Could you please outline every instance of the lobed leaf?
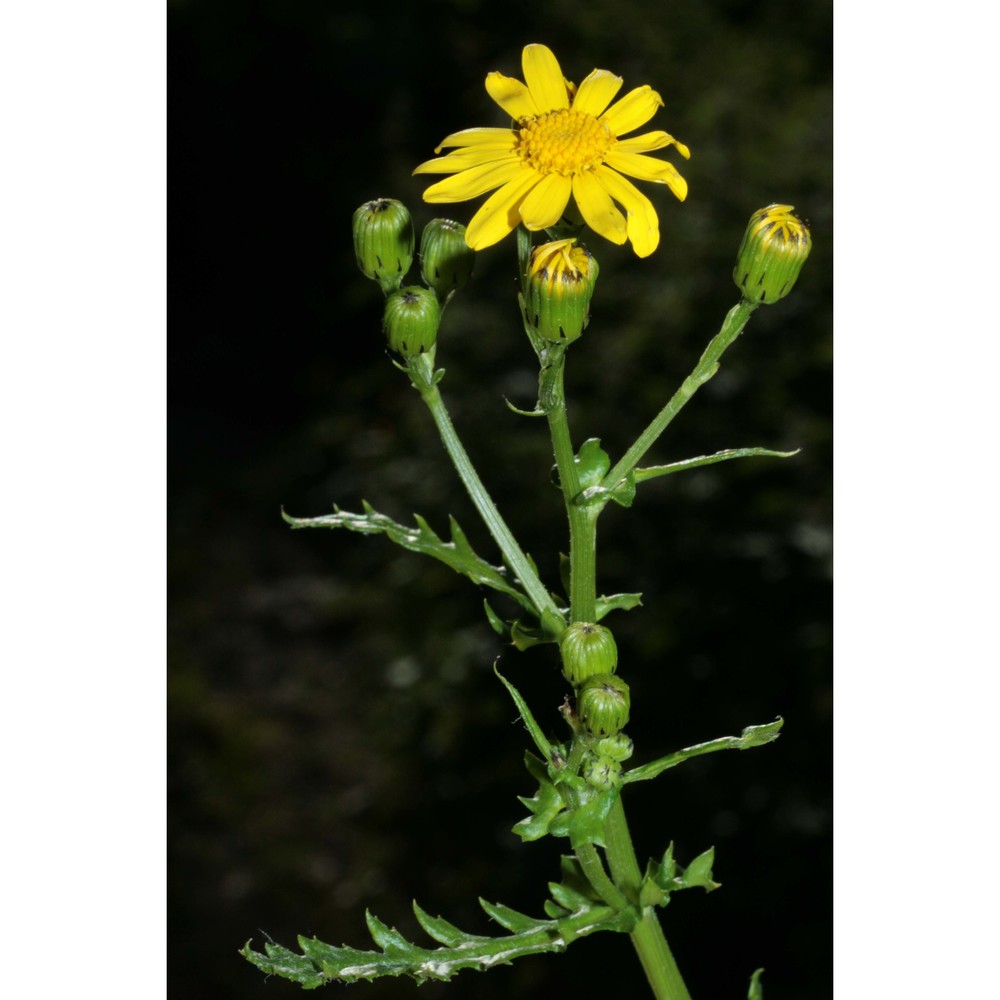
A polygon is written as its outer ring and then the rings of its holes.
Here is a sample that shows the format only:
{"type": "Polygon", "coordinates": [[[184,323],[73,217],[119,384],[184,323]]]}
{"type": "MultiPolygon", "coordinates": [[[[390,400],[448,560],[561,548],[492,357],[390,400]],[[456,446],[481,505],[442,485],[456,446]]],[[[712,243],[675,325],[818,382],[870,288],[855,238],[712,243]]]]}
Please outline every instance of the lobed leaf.
{"type": "Polygon", "coordinates": [[[455,519],[449,516],[451,542],[444,542],[420,515],[414,515],[416,529],[403,525],[376,511],[363,500],[363,514],[350,513],[335,506],[333,514],[310,518],[295,518],[282,511],[282,518],[293,528],[342,528],[362,534],[382,534],[403,548],[430,556],[444,563],[457,572],[466,576],[478,585],[488,586],[510,597],[528,611],[534,612],[534,607],[529,597],[509,580],[511,576],[507,568],[490,564],[477,555],[455,519]]]}

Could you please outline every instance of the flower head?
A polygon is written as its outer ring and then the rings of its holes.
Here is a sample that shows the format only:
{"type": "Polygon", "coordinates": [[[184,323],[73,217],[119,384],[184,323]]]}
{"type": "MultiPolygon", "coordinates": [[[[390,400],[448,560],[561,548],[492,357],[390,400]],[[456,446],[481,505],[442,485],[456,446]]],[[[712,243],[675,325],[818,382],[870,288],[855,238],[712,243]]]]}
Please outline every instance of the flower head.
{"type": "Polygon", "coordinates": [[[453,148],[452,152],[420,164],[413,173],[452,174],[424,191],[424,200],[434,203],[464,201],[494,191],[469,222],[465,239],[475,251],[495,244],[521,223],[532,232],[550,228],[560,220],[572,197],[586,225],[617,245],[630,240],[638,257],[651,255],[659,243],[658,217],[652,203],[623,174],[645,181],[666,184],[681,201],[687,196],[687,184],[672,164],[644,154],[673,145],[687,159],[689,149],[664,131],[653,131],[629,138],[621,138],[647,123],[664,101],[649,85],[636,88],[612,104],[624,81],[606,70],[595,69],[576,87],[565,79],[555,55],[543,44],[525,46],[522,61],[525,82],[492,71],[486,78],[487,93],[514,119],[512,128],[473,128],[448,135],[436,149],[453,148]]]}
{"type": "Polygon", "coordinates": [[[734,280],[746,300],[758,304],[769,304],[779,301],[791,291],[811,250],[811,236],[808,228],[794,214],[794,206],[773,204],[759,210],[752,215],[742,240],[733,274],[734,280]]]}

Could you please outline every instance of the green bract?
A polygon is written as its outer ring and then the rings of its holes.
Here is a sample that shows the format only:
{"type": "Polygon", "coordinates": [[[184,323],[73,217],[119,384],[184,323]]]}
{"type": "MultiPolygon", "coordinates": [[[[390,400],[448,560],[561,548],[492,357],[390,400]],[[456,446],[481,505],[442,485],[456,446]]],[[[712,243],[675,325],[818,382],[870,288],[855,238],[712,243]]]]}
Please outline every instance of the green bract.
{"type": "Polygon", "coordinates": [[[612,632],[604,626],[587,622],[575,622],[567,628],[560,640],[560,652],[562,660],[564,677],[577,689],[587,678],[596,674],[613,674],[617,668],[618,658],[617,648],[612,632]]]}
{"type": "Polygon", "coordinates": [[[421,277],[425,284],[436,292],[439,298],[443,299],[466,284],[472,276],[475,260],[475,253],[465,242],[465,226],[448,219],[433,219],[423,230],[420,247],[421,277]]]}
{"type": "Polygon", "coordinates": [[[434,293],[420,286],[410,286],[393,293],[386,302],[383,320],[383,325],[391,350],[408,358],[430,350],[435,345],[440,321],[440,305],[434,293]]]}
{"type": "Polygon", "coordinates": [[[759,210],[752,215],[742,241],[733,275],[734,280],[747,301],[757,304],[771,304],[786,296],[792,289],[811,249],[811,237],[808,229],[793,213],[793,206],[775,204],[759,210]]]}
{"type": "Polygon", "coordinates": [[[354,246],[358,266],[367,277],[378,282],[386,294],[399,288],[412,263],[414,247],[414,233],[411,217],[404,204],[394,199],[380,198],[366,203],[355,211],[352,222],[354,246]]]}

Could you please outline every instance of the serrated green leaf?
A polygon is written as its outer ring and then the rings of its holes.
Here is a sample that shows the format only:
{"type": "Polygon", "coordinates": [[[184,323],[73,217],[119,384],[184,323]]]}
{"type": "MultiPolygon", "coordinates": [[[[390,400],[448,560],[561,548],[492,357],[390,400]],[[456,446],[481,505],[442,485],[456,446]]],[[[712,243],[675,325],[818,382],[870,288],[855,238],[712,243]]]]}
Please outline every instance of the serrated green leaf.
{"type": "Polygon", "coordinates": [[[746,749],[772,742],[777,738],[784,721],[780,716],[775,722],[745,728],[740,737],[725,737],[687,748],[625,772],[622,779],[625,783],[652,779],[664,771],[686,760],[708,753],[726,749],[746,749]]]}
{"type": "Polygon", "coordinates": [[[575,849],[589,843],[602,847],[606,846],[604,839],[604,824],[614,799],[619,793],[620,789],[611,789],[600,793],[594,792],[590,798],[586,798],[572,810],[565,810],[554,818],[550,824],[549,831],[552,836],[567,836],[570,840],[571,846],[575,849]]]}
{"type": "Polygon", "coordinates": [[[431,556],[480,585],[487,586],[509,596],[529,612],[534,612],[534,607],[529,597],[509,580],[511,575],[507,567],[491,565],[476,554],[454,518],[449,518],[452,541],[445,543],[430,527],[422,516],[414,515],[416,529],[405,526],[374,510],[367,501],[362,501],[363,514],[345,512],[335,506],[333,514],[312,518],[295,518],[282,511],[282,517],[293,529],[306,528],[342,528],[359,533],[372,535],[381,534],[408,550],[431,556]]]}
{"type": "Polygon", "coordinates": [[[586,900],[572,912],[563,911],[558,919],[535,919],[503,905],[480,902],[489,916],[514,933],[495,937],[466,934],[441,918],[433,918],[414,903],[416,918],[432,937],[446,945],[432,950],[414,944],[373,916],[367,917],[370,931],[386,948],[382,951],[367,951],[346,947],[335,947],[313,938],[299,937],[300,956],[273,942],[266,942],[264,955],[253,951],[248,941],[240,954],[265,973],[278,975],[311,989],[333,981],[350,982],[387,976],[407,975],[419,982],[446,981],[465,969],[485,970],[525,955],[562,951],[576,938],[600,931],[629,931],[640,915],[634,906],[620,911],[586,900]]]}
{"type": "Polygon", "coordinates": [[[752,975],[747,996],[747,1000],[763,1000],[763,990],[760,981],[762,975],[765,970],[759,967],[752,975]]]}
{"type": "Polygon", "coordinates": [[[707,892],[719,888],[720,884],[714,881],[712,875],[712,867],[714,860],[714,848],[710,848],[698,856],[683,870],[678,866],[673,856],[673,844],[671,842],[659,863],[651,861],[647,864],[646,872],[640,887],[639,900],[641,906],[665,906],[669,901],[669,897],[672,892],[695,887],[703,887],[707,892]]]}
{"type": "Polygon", "coordinates": [[[553,900],[559,905],[568,911],[573,912],[592,905],[595,901],[591,895],[585,894],[570,886],[560,883],[549,883],[549,890],[553,900]]]}

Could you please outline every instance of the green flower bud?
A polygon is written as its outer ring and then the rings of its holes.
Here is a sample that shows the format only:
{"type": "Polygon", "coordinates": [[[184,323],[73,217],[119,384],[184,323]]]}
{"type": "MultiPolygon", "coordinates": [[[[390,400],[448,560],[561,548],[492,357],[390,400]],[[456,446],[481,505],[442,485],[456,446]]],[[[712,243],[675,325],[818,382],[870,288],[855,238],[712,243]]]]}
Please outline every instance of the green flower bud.
{"type": "Polygon", "coordinates": [[[465,241],[465,225],[446,219],[433,219],[423,230],[420,247],[421,275],[423,282],[435,291],[440,299],[461,288],[470,280],[474,269],[475,253],[465,241]]]}
{"type": "Polygon", "coordinates": [[[786,296],[794,285],[811,250],[811,236],[809,230],[793,213],[793,205],[771,205],[756,212],[752,215],[741,244],[733,274],[734,280],[746,300],[758,304],[771,304],[786,296]]]}
{"type": "Polygon", "coordinates": [[[378,282],[386,295],[399,288],[412,263],[414,247],[414,235],[411,217],[405,206],[397,200],[381,198],[366,203],[355,211],[352,222],[354,246],[358,266],[367,277],[378,282]]]}
{"type": "Polygon", "coordinates": [[[577,689],[586,679],[596,674],[613,674],[617,668],[618,654],[614,637],[609,629],[598,624],[575,622],[564,631],[560,641],[560,650],[563,666],[563,676],[577,689]]]}
{"type": "Polygon", "coordinates": [[[632,739],[622,732],[600,740],[595,747],[597,753],[618,761],[625,761],[632,756],[634,747],[632,739]]]}
{"type": "Polygon", "coordinates": [[[405,357],[416,356],[432,349],[435,344],[441,316],[440,306],[433,292],[418,286],[409,286],[391,294],[386,302],[383,319],[383,326],[391,350],[405,357]]]}
{"type": "Polygon", "coordinates": [[[588,785],[601,791],[606,791],[621,784],[621,778],[622,766],[620,762],[606,755],[589,751],[584,756],[581,773],[588,785]]]}
{"type": "Polygon", "coordinates": [[[599,270],[596,259],[587,251],[573,245],[576,240],[566,239],[543,244],[533,250],[529,261],[525,297],[525,318],[540,336],[550,341],[568,343],[574,341],[581,335],[589,320],[589,306],[599,270]]]}
{"type": "Polygon", "coordinates": [[[588,678],[581,687],[577,697],[577,712],[587,732],[594,736],[603,737],[613,736],[620,732],[628,722],[630,703],[629,686],[622,678],[611,674],[597,674],[588,678]]]}

